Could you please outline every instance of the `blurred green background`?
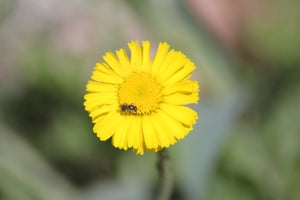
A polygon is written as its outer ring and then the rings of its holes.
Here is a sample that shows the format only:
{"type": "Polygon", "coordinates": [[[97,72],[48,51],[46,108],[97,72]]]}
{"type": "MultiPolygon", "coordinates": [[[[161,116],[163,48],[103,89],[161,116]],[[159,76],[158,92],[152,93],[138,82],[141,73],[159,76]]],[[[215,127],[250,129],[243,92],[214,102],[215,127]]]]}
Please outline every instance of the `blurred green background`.
{"type": "Polygon", "coordinates": [[[101,142],[92,131],[91,120],[82,105],[85,87],[95,64],[105,52],[125,48],[130,40],[150,40],[154,53],[160,41],[166,41],[175,49],[184,52],[197,66],[192,79],[200,81],[200,103],[191,107],[198,111],[199,118],[193,132],[170,148],[175,184],[172,200],[230,200],[234,199],[253,200],[296,200],[300,199],[300,25],[300,3],[296,0],[215,0],[173,0],[162,1],[156,0],[110,0],[90,1],[78,0],[70,1],[48,0],[0,0],[0,200],[54,200],[82,199],[91,200],[102,199],[149,200],[155,198],[159,183],[155,153],[146,153],[142,156],[116,149],[109,142],[101,142]]]}

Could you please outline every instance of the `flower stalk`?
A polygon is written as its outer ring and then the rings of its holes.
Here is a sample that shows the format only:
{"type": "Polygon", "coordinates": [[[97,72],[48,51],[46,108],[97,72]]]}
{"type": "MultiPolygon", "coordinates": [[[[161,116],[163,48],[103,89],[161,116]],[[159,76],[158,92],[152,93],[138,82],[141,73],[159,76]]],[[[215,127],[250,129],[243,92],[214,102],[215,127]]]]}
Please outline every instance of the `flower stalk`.
{"type": "Polygon", "coordinates": [[[170,163],[169,158],[169,154],[167,149],[164,149],[158,152],[158,161],[157,165],[160,177],[161,182],[160,183],[160,189],[157,200],[169,200],[171,197],[173,189],[173,177],[170,163]]]}

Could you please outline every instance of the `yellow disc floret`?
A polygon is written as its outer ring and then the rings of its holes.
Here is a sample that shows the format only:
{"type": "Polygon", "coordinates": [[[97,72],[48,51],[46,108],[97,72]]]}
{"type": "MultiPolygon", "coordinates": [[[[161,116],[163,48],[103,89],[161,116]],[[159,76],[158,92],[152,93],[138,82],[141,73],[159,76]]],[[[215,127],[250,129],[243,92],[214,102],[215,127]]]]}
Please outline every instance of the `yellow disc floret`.
{"type": "Polygon", "coordinates": [[[137,110],[136,113],[139,114],[144,114],[149,113],[154,110],[157,109],[159,102],[161,98],[160,91],[160,87],[156,81],[151,76],[146,73],[132,73],[120,86],[119,93],[119,97],[120,105],[126,104],[129,105],[133,104],[132,105],[136,106],[137,110]]]}

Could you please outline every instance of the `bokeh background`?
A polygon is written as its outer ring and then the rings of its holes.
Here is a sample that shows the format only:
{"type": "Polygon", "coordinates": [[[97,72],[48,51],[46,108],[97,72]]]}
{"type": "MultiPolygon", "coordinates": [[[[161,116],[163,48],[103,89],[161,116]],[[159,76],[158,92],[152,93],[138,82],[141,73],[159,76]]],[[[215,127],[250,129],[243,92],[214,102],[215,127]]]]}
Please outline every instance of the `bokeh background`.
{"type": "Polygon", "coordinates": [[[300,200],[300,22],[300,2],[296,0],[152,0],[98,0],[67,0],[0,0],[0,200],[96,200],[100,199],[147,200],[154,199],[159,187],[159,177],[156,167],[156,153],[146,153],[142,156],[116,149],[109,142],[100,142],[92,130],[91,120],[82,105],[85,86],[95,64],[105,52],[125,48],[130,40],[150,40],[154,53],[160,41],[166,41],[175,49],[183,52],[197,65],[193,79],[200,81],[200,104],[192,106],[200,115],[193,132],[170,148],[175,185],[173,200],[230,200],[234,199],[253,200],[300,200]]]}

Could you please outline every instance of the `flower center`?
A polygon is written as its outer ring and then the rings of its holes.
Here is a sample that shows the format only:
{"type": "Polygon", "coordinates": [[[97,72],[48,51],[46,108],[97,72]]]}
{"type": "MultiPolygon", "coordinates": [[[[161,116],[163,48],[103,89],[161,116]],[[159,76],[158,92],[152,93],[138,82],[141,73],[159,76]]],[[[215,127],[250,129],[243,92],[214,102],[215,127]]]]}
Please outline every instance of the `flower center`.
{"type": "MultiPolygon", "coordinates": [[[[158,84],[152,77],[145,73],[132,73],[121,85],[119,91],[119,98],[121,107],[125,105],[125,109],[127,104],[128,111],[132,111],[132,110],[128,108],[131,105],[135,106],[137,110],[133,112],[138,114],[142,114],[149,113],[157,108],[160,100],[160,87],[158,84]]],[[[124,112],[123,108],[121,112],[124,112]]]]}

